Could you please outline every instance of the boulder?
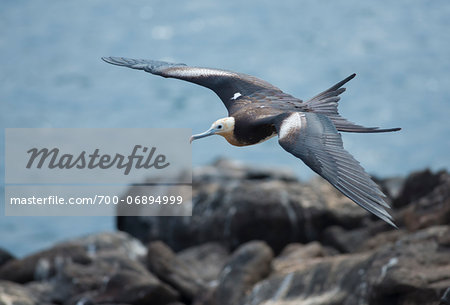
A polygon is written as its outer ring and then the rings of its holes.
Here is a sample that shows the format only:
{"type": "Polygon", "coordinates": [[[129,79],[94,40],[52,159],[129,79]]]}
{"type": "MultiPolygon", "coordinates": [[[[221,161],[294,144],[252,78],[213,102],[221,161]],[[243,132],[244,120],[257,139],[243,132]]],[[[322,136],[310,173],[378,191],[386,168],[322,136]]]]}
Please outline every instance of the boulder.
{"type": "Polygon", "coordinates": [[[16,283],[11,282],[2,280],[0,280],[0,304],[5,305],[9,304],[20,305],[50,305],[50,304],[41,299],[38,295],[34,294],[31,290],[23,286],[16,283]]]}
{"type": "Polygon", "coordinates": [[[121,270],[109,278],[104,289],[98,294],[93,297],[93,302],[102,304],[107,302],[112,303],[142,304],[163,305],[177,301],[179,297],[178,293],[169,286],[162,283],[155,277],[149,273],[145,274],[125,270],[121,270]]]}
{"type": "Polygon", "coordinates": [[[323,236],[320,240],[325,244],[333,247],[344,253],[350,253],[375,248],[380,244],[395,240],[400,237],[412,232],[432,226],[439,225],[445,225],[450,223],[450,175],[446,172],[440,172],[434,175],[428,171],[412,174],[405,180],[414,182],[407,182],[401,196],[415,198],[414,200],[398,209],[393,211],[394,219],[402,230],[392,230],[392,228],[381,220],[366,220],[363,226],[349,230],[337,225],[327,227],[323,232],[323,236]],[[415,184],[418,177],[434,177],[437,182],[432,184],[432,188],[425,192],[423,188],[421,192],[414,192],[408,183],[415,184]],[[409,196],[406,190],[410,190],[414,193],[409,196]]]}
{"type": "Polygon", "coordinates": [[[189,266],[198,279],[209,286],[213,286],[216,285],[220,272],[223,268],[229,257],[229,251],[219,243],[211,242],[196,246],[184,249],[176,254],[179,259],[186,265],[189,266]]]}
{"type": "Polygon", "coordinates": [[[384,232],[396,232],[396,230],[392,230],[391,226],[381,220],[373,222],[367,222],[365,226],[351,230],[347,230],[340,226],[333,226],[327,227],[322,236],[321,240],[325,245],[330,246],[336,249],[342,253],[351,253],[359,251],[370,238],[384,232]]]}
{"type": "Polygon", "coordinates": [[[435,226],[402,237],[393,244],[386,245],[373,253],[371,257],[372,263],[367,275],[370,284],[370,300],[375,304],[384,304],[395,301],[400,304],[436,304],[445,290],[450,284],[450,226],[435,226]]]}
{"type": "Polygon", "coordinates": [[[275,253],[279,253],[289,242],[307,242],[319,239],[325,228],[334,224],[349,229],[362,226],[365,220],[371,216],[320,178],[315,179],[310,183],[300,183],[293,175],[277,169],[257,169],[234,162],[222,160],[212,166],[208,166],[195,171],[193,177],[193,217],[118,217],[118,228],[146,242],[160,239],[175,251],[209,242],[218,242],[228,249],[233,250],[243,243],[253,240],[262,240],[268,243],[275,253]]]}
{"type": "MultiPolygon", "coordinates": [[[[92,264],[84,265],[68,262],[61,266],[57,275],[47,281],[52,284],[52,289],[46,293],[53,302],[63,302],[71,298],[77,301],[83,298],[92,301],[97,299],[110,302],[115,301],[111,295],[115,296],[110,290],[105,290],[105,284],[107,288],[110,281],[114,282],[114,279],[124,273],[133,277],[122,290],[118,290],[114,292],[118,295],[122,293],[126,294],[129,289],[140,289],[146,282],[150,288],[147,289],[158,291],[159,286],[164,286],[157,278],[147,271],[144,265],[139,262],[130,259],[126,257],[112,255],[114,256],[102,256],[93,260],[92,264]]],[[[128,303],[125,301],[121,300],[120,302],[128,303]]],[[[171,299],[176,300],[176,298],[171,299]]]]}
{"type": "Polygon", "coordinates": [[[192,301],[197,294],[204,289],[204,283],[199,280],[194,272],[190,267],[177,257],[173,251],[166,245],[162,242],[156,241],[149,244],[146,263],[149,270],[164,282],[175,288],[176,290],[180,292],[181,296],[188,301],[192,301]]]}
{"type": "Polygon", "coordinates": [[[215,304],[220,305],[229,305],[240,304],[240,302],[256,283],[267,277],[271,270],[271,262],[273,258],[273,253],[270,247],[266,243],[259,241],[253,241],[242,245],[234,252],[220,274],[218,285],[214,293],[215,304]]]}
{"type": "Polygon", "coordinates": [[[133,304],[144,304],[148,302],[155,304],[165,304],[179,300],[179,293],[169,286],[163,283],[159,279],[149,272],[142,262],[148,250],[139,241],[122,232],[116,233],[103,233],[84,237],[58,244],[52,248],[29,256],[22,259],[12,260],[0,267],[0,275],[26,284],[27,292],[30,292],[44,302],[72,305],[79,304],[116,303],[133,304]]]}
{"type": "Polygon", "coordinates": [[[272,263],[273,268],[274,272],[280,272],[286,269],[292,268],[292,265],[297,265],[309,260],[317,258],[317,259],[324,258],[330,256],[337,255],[338,253],[335,249],[324,246],[318,242],[312,242],[307,244],[303,244],[295,243],[287,245],[283,250],[280,255],[275,258],[272,263]]]}
{"type": "Polygon", "coordinates": [[[375,250],[351,254],[321,257],[313,257],[309,259],[291,256],[292,263],[284,262],[284,268],[278,268],[266,279],[256,284],[249,295],[245,299],[244,304],[300,304],[304,303],[325,305],[330,304],[397,304],[401,305],[436,304],[450,283],[450,237],[450,226],[436,226],[414,233],[399,238],[396,242],[383,245],[375,250]]]}
{"type": "Polygon", "coordinates": [[[70,244],[61,244],[55,246],[50,249],[39,252],[23,258],[10,260],[1,266],[0,267],[0,279],[7,280],[19,283],[24,283],[32,281],[51,277],[55,274],[59,264],[66,259],[77,263],[83,265],[89,264],[92,260],[88,255],[86,249],[80,245],[70,244]]]}
{"type": "MultiPolygon", "coordinates": [[[[405,227],[410,231],[421,229],[434,225],[441,225],[450,224],[450,174],[447,172],[439,172],[439,173],[432,175],[430,179],[433,180],[433,184],[429,182],[432,186],[426,191],[420,192],[420,196],[415,192],[411,195],[414,199],[396,213],[395,216],[399,224],[405,227]]],[[[421,174],[428,178],[429,174],[421,174]]],[[[415,175],[411,175],[407,180],[411,177],[415,177],[415,175]]],[[[413,187],[405,187],[405,189],[409,189],[413,187]]],[[[426,182],[421,180],[422,182],[426,184],[426,182]]],[[[406,191],[404,190],[406,196],[406,191]]]]}
{"type": "Polygon", "coordinates": [[[400,194],[403,190],[406,178],[397,176],[398,177],[390,177],[381,179],[378,177],[373,177],[373,179],[380,187],[383,192],[387,197],[389,201],[390,202],[391,202],[400,196],[400,194]]]}
{"type": "Polygon", "coordinates": [[[425,196],[434,190],[435,187],[440,184],[443,177],[446,173],[443,171],[435,173],[431,172],[428,168],[426,170],[415,172],[409,175],[404,182],[401,190],[392,203],[395,208],[402,207],[420,198],[425,196]]]}
{"type": "Polygon", "coordinates": [[[3,249],[0,248],[0,267],[8,261],[14,259],[14,256],[7,251],[3,249]]]}
{"type": "Polygon", "coordinates": [[[101,255],[112,256],[118,256],[127,257],[133,260],[142,260],[145,258],[147,251],[145,246],[137,239],[123,232],[105,232],[103,233],[93,234],[71,240],[63,244],[72,244],[84,247],[87,251],[90,257],[103,256],[101,255]]]}
{"type": "Polygon", "coordinates": [[[88,265],[98,256],[115,254],[117,256],[123,256],[135,259],[142,257],[146,254],[146,250],[142,243],[123,232],[115,233],[102,233],[79,238],[58,244],[49,249],[41,251],[21,259],[10,260],[0,267],[0,279],[23,283],[50,278],[56,274],[59,267],[65,262],[69,261],[81,265],[88,265]]]}
{"type": "Polygon", "coordinates": [[[252,168],[228,161],[221,161],[212,166],[201,168],[194,177],[194,217],[118,217],[120,224],[149,242],[147,247],[126,233],[100,233],[60,243],[51,248],[20,259],[15,259],[8,256],[0,266],[0,304],[125,305],[155,304],[168,305],[247,305],[261,304],[270,305],[301,304],[330,305],[371,304],[424,305],[449,304],[450,278],[450,176],[447,172],[414,174],[406,179],[379,180],[394,201],[396,195],[410,201],[393,210],[393,216],[401,229],[395,230],[382,221],[372,217],[321,179],[314,179],[308,183],[299,182],[291,175],[283,171],[252,168]],[[425,183],[428,178],[430,183],[421,190],[414,189],[413,185],[425,183]]]}

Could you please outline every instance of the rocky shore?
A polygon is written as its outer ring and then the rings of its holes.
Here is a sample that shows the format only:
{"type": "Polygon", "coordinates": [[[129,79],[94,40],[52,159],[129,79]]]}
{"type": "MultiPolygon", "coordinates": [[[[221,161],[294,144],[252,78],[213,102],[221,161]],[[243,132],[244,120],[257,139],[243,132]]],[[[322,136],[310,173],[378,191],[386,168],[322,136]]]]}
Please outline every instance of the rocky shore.
{"type": "Polygon", "coordinates": [[[376,179],[392,202],[394,218],[400,229],[395,229],[368,214],[319,178],[306,182],[299,182],[292,173],[273,169],[251,168],[235,162],[222,160],[212,165],[194,170],[193,199],[194,208],[192,217],[117,217],[119,232],[91,235],[55,245],[51,248],[19,259],[0,249],[0,305],[56,304],[71,305],[109,304],[234,305],[294,305],[380,304],[423,305],[450,304],[450,231],[450,173],[443,171],[434,173],[427,170],[414,173],[404,178],[376,179]]]}

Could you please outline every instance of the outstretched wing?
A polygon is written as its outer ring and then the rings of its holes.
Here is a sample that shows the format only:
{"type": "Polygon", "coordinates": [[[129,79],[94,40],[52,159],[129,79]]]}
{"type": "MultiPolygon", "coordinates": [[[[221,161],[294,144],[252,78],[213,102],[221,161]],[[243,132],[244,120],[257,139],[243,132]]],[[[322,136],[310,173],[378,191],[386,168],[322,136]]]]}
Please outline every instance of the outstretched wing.
{"type": "Polygon", "coordinates": [[[195,67],[191,67],[184,64],[177,64],[160,61],[124,58],[120,57],[101,57],[105,62],[116,65],[128,67],[134,69],[143,70],[147,72],[169,78],[175,78],[191,82],[208,88],[214,91],[220,98],[229,110],[236,99],[242,96],[248,96],[262,89],[267,89],[281,92],[278,88],[262,80],[252,76],[235,72],[217,69],[195,67]]]}
{"type": "Polygon", "coordinates": [[[287,151],[300,159],[313,170],[328,181],[341,192],[362,207],[385,221],[395,227],[391,215],[385,210],[390,207],[385,200],[385,196],[378,187],[355,159],[344,149],[340,134],[337,131],[331,120],[324,115],[315,113],[309,113],[293,112],[281,119],[276,124],[280,145],[287,151]]]}
{"type": "Polygon", "coordinates": [[[340,95],[347,89],[341,87],[355,77],[357,74],[353,74],[334,85],[328,89],[320,93],[304,103],[305,107],[311,111],[324,114],[333,122],[338,131],[349,132],[366,133],[389,132],[401,130],[397,128],[382,129],[378,127],[365,127],[349,121],[341,116],[338,111],[338,103],[340,99],[340,95]]]}

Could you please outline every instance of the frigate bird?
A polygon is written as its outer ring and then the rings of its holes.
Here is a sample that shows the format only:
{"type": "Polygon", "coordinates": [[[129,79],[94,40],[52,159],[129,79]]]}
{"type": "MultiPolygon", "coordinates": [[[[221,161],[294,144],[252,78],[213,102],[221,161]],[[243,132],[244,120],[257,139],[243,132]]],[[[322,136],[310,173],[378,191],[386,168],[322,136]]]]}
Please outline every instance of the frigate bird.
{"type": "Polygon", "coordinates": [[[293,97],[265,81],[249,75],[218,69],[196,67],[160,61],[114,57],[102,57],[105,62],[116,65],[144,71],[167,78],[173,78],[188,81],[208,88],[215,92],[228,110],[228,116],[215,121],[207,131],[191,136],[191,141],[216,134],[223,136],[231,145],[242,146],[257,144],[276,136],[282,148],[298,158],[342,193],[360,206],[393,226],[392,216],[387,212],[389,206],[382,191],[353,156],[344,149],[340,132],[372,133],[397,131],[401,128],[382,129],[378,127],[366,127],[352,123],[341,116],[338,112],[338,102],[345,88],[341,87],[356,76],[353,74],[326,90],[306,101],[293,97]]]}

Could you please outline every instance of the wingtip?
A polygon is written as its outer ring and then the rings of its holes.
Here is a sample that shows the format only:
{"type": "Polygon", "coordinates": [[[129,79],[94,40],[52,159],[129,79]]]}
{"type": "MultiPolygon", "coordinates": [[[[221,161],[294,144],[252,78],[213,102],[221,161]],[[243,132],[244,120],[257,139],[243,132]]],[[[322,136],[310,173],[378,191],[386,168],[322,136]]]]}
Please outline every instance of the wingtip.
{"type": "Polygon", "coordinates": [[[340,88],[347,83],[353,79],[356,75],[356,73],[354,73],[352,74],[340,82],[336,84],[332,87],[327,90],[328,91],[332,90],[336,90],[340,88]]]}
{"type": "Polygon", "coordinates": [[[346,83],[356,77],[356,73],[354,73],[349,76],[344,80],[345,82],[346,83]]]}
{"type": "MultiPolygon", "coordinates": [[[[393,216],[385,210],[384,209],[384,213],[379,214],[375,214],[375,215],[388,224],[396,229],[399,229],[397,225],[394,222],[393,216]]],[[[390,210],[390,207],[389,208],[390,210]]]]}
{"type": "Polygon", "coordinates": [[[383,129],[380,130],[385,130],[391,132],[396,132],[402,130],[402,128],[396,127],[398,128],[383,129]]]}
{"type": "Polygon", "coordinates": [[[102,57],[102,59],[106,62],[114,65],[127,67],[136,69],[140,69],[142,65],[145,60],[141,60],[137,59],[122,57],[116,57],[110,56],[112,57],[102,57]]]}
{"type": "Polygon", "coordinates": [[[379,128],[374,131],[383,132],[396,132],[402,130],[402,128],[393,128],[385,129],[381,129],[378,127],[379,128]]]}
{"type": "MultiPolygon", "coordinates": [[[[382,217],[381,215],[377,215],[380,219],[384,221],[394,228],[397,229],[399,229],[397,225],[394,223],[394,219],[392,215],[387,211],[385,209],[385,213],[383,213],[382,217]]],[[[383,205],[386,207],[390,210],[392,207],[386,204],[387,205],[383,205]]]]}
{"type": "Polygon", "coordinates": [[[101,57],[102,60],[107,63],[111,64],[116,65],[118,64],[116,60],[118,58],[116,57],[101,57]]]}
{"type": "Polygon", "coordinates": [[[110,63],[112,59],[112,57],[101,57],[102,60],[108,63],[110,63]]]}
{"type": "Polygon", "coordinates": [[[386,220],[388,219],[382,219],[394,228],[398,230],[399,229],[397,225],[394,223],[392,219],[386,220]]]}

